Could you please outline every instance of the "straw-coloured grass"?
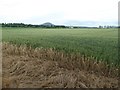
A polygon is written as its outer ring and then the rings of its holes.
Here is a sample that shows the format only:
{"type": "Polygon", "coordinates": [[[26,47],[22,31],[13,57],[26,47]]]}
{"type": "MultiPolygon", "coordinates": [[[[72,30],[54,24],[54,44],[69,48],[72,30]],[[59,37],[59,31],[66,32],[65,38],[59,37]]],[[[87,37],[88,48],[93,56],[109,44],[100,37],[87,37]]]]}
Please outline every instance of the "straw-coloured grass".
{"type": "Polygon", "coordinates": [[[79,54],[66,54],[61,52],[57,52],[52,49],[48,49],[38,48],[34,49],[25,45],[18,46],[11,44],[7,43],[3,43],[3,87],[12,87],[12,84],[16,84],[13,86],[20,87],[29,87],[27,88],[34,87],[52,87],[71,88],[80,87],[84,88],[91,87],[118,87],[118,69],[114,67],[109,67],[106,63],[102,62],[98,62],[92,57],[86,57],[79,54]]]}

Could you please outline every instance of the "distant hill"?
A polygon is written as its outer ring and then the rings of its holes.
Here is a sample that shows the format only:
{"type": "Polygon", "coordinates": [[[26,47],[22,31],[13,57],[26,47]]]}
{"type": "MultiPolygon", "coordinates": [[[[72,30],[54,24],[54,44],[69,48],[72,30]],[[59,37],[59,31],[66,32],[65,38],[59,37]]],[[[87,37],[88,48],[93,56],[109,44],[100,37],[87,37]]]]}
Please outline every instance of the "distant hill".
{"type": "Polygon", "coordinates": [[[55,25],[49,22],[47,22],[42,24],[41,25],[41,26],[48,27],[54,27],[55,25]]]}

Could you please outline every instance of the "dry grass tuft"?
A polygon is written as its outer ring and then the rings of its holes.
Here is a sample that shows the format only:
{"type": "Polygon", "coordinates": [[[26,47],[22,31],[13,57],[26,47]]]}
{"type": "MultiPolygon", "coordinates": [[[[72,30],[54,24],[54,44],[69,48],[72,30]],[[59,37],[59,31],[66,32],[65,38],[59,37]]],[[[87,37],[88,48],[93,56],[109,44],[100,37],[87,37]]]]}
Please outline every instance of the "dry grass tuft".
{"type": "Polygon", "coordinates": [[[93,59],[95,58],[91,57],[87,57],[89,58],[79,55],[81,54],[76,55],[78,54],[71,54],[67,55],[67,54],[61,52],[57,52],[50,48],[51,49],[45,49],[39,48],[33,49],[30,47],[28,47],[25,45],[22,46],[22,45],[18,47],[18,46],[11,44],[7,43],[3,43],[3,54],[5,50],[5,54],[6,53],[10,55],[22,55],[26,56],[33,57],[41,59],[48,60],[56,61],[58,62],[60,67],[70,69],[68,70],[73,70],[77,68],[81,70],[90,71],[88,72],[93,72],[99,75],[99,74],[101,75],[113,77],[116,76],[114,77],[118,76],[118,69],[113,67],[110,68],[108,65],[103,62],[99,61],[99,62],[93,59]]]}
{"type": "Polygon", "coordinates": [[[9,43],[3,43],[3,87],[24,87],[28,88],[33,87],[49,87],[60,88],[58,87],[65,88],[73,88],[78,87],[76,88],[82,87],[80,88],[95,87],[117,87],[118,85],[117,86],[118,80],[117,82],[118,76],[118,69],[113,67],[110,68],[106,63],[102,62],[98,62],[92,57],[86,57],[79,54],[66,54],[61,52],[57,52],[50,48],[51,49],[36,48],[34,49],[25,45],[21,46],[14,45],[9,43]]]}
{"type": "Polygon", "coordinates": [[[13,77],[5,77],[7,78],[3,78],[2,82],[3,80],[3,88],[18,88],[19,84],[19,80],[18,82],[17,78],[13,77]]]}

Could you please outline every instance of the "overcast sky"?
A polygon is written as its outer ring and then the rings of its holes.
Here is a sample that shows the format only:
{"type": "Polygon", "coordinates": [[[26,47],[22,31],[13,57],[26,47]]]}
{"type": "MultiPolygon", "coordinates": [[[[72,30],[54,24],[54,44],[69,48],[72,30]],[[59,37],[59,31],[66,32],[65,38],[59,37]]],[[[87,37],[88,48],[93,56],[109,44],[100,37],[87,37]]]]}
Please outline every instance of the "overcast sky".
{"type": "Polygon", "coordinates": [[[0,23],[14,23],[12,22],[20,23],[39,24],[45,23],[46,22],[50,22],[54,24],[67,25],[73,25],[86,26],[90,26],[109,25],[117,25],[118,19],[118,1],[120,0],[0,0],[0,23]]]}

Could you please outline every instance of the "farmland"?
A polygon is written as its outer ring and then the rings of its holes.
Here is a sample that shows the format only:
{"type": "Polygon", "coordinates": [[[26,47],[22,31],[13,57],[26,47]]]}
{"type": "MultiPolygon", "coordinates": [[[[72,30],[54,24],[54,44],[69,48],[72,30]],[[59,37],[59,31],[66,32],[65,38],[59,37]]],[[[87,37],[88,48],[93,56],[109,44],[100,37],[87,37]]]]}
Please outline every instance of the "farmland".
{"type": "Polygon", "coordinates": [[[106,62],[110,64],[112,63],[115,65],[119,66],[118,55],[118,30],[116,29],[50,29],[32,28],[5,28],[5,26],[2,30],[3,38],[3,42],[8,42],[19,45],[23,45],[25,44],[34,48],[39,47],[48,48],[52,48],[56,50],[57,51],[61,51],[67,53],[79,53],[88,57],[90,57],[92,56],[96,58],[96,60],[101,60],[106,62]]]}
{"type": "Polygon", "coordinates": [[[75,54],[73,54],[67,55],[61,52],[57,52],[51,49],[47,49],[39,48],[34,49],[24,45],[23,47],[22,45],[18,47],[17,45],[8,43],[3,43],[2,50],[3,51],[2,68],[3,72],[2,73],[2,82],[3,88],[116,88],[119,86],[118,82],[119,77],[118,70],[117,68],[111,67],[111,68],[104,63],[102,62],[98,62],[94,61],[93,62],[94,58],[87,58],[83,56],[79,56],[75,54]]]}
{"type": "Polygon", "coordinates": [[[31,28],[9,28],[6,27],[2,28],[2,42],[3,40],[2,47],[2,82],[3,88],[42,88],[40,87],[49,88],[102,88],[118,87],[118,76],[119,76],[118,72],[118,68],[120,65],[118,59],[118,34],[117,29],[53,29],[31,28]]]}

